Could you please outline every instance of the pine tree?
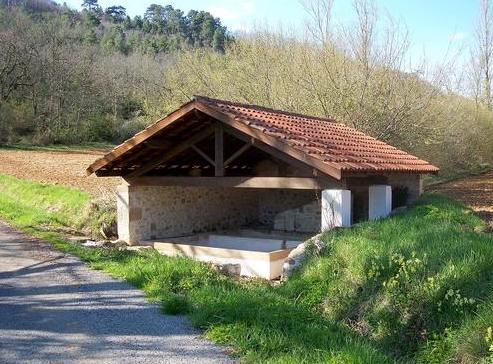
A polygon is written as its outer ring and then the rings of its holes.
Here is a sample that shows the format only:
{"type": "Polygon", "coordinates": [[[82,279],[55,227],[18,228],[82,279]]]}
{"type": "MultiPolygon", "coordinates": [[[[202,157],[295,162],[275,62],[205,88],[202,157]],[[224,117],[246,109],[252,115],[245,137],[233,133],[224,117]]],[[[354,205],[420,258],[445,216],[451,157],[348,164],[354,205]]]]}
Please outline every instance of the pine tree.
{"type": "Polygon", "coordinates": [[[214,31],[212,46],[215,51],[222,53],[224,53],[225,49],[225,30],[224,28],[220,26],[214,31]]]}

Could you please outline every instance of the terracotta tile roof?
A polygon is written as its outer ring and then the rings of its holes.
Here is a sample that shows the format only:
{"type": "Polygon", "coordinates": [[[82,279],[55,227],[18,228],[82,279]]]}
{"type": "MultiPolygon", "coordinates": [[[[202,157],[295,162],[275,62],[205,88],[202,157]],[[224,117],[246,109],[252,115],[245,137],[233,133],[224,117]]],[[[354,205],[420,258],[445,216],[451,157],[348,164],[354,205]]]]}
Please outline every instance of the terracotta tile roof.
{"type": "Polygon", "coordinates": [[[343,171],[350,172],[398,172],[431,173],[436,172],[440,169],[429,163],[363,133],[355,129],[331,119],[314,117],[281,111],[258,106],[238,103],[199,96],[195,96],[195,101],[204,104],[241,122],[266,134],[277,138],[292,147],[343,171]]]}
{"type": "MultiPolygon", "coordinates": [[[[156,149],[147,146],[153,137],[158,139],[169,133],[174,126],[189,132],[189,128],[184,128],[180,121],[198,111],[237,129],[242,133],[256,139],[339,180],[343,173],[359,173],[363,172],[376,173],[402,172],[413,173],[433,173],[440,170],[429,163],[332,119],[307,116],[258,106],[214,99],[196,95],[193,99],[173,112],[132,137],[92,164],[86,170],[87,174],[95,173],[99,175],[126,175],[146,162],[153,164],[151,159],[156,158],[156,149]]],[[[180,143],[180,138],[176,136],[176,142],[180,143]]],[[[163,151],[158,151],[160,156],[163,151]]]]}

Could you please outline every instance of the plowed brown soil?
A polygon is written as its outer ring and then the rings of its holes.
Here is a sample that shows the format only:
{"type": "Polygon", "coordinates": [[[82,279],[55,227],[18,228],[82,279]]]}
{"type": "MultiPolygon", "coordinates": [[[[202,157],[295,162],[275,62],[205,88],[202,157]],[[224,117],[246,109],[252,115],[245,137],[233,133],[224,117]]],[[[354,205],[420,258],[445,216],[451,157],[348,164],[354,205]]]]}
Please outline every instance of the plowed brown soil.
{"type": "Polygon", "coordinates": [[[487,173],[475,176],[467,177],[462,179],[449,182],[438,185],[431,188],[429,190],[442,193],[468,206],[478,213],[482,217],[489,222],[489,226],[493,228],[493,170],[487,173]]]}
{"type": "Polygon", "coordinates": [[[85,168],[90,164],[105,153],[101,150],[61,151],[0,150],[0,172],[18,177],[45,183],[50,183],[70,186],[84,190],[98,197],[108,193],[114,193],[116,186],[121,183],[119,177],[112,177],[98,178],[94,175],[86,176],[85,168]]]}

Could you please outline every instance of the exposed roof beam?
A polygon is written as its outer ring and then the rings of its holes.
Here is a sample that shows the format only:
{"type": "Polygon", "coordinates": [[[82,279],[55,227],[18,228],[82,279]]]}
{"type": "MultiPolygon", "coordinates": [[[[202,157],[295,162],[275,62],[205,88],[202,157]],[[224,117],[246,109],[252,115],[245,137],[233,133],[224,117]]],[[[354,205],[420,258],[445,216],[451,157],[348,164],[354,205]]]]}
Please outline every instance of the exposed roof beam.
{"type": "Polygon", "coordinates": [[[113,150],[101,158],[92,163],[86,170],[86,174],[89,175],[125,153],[131,149],[136,145],[146,140],[150,137],[166,128],[176,120],[182,117],[191,111],[195,109],[196,101],[191,101],[182,105],[181,107],[137,134],[123,143],[114,148],[113,150]]]}
{"type": "Polygon", "coordinates": [[[209,163],[213,166],[215,166],[215,162],[204,152],[195,145],[191,145],[191,148],[195,151],[203,158],[209,163]]]}
{"type": "Polygon", "coordinates": [[[335,186],[338,182],[332,180],[332,182],[325,178],[293,177],[173,177],[147,176],[146,177],[130,178],[125,177],[126,182],[131,185],[140,186],[216,186],[221,187],[244,188],[295,189],[300,189],[319,190],[333,186],[335,186]]]}
{"type": "Polygon", "coordinates": [[[215,176],[224,176],[224,136],[223,127],[221,123],[216,122],[215,127],[215,164],[214,162],[215,170],[215,176]]]}
{"type": "Polygon", "coordinates": [[[225,126],[224,131],[229,134],[232,135],[238,139],[242,140],[246,143],[251,143],[252,139],[255,140],[253,145],[258,149],[288,164],[300,169],[305,169],[310,171],[310,177],[312,174],[310,166],[264,143],[260,141],[254,139],[248,135],[240,131],[228,126],[225,126]]]}
{"type": "Polygon", "coordinates": [[[140,176],[171,159],[189,148],[196,143],[210,136],[214,131],[214,126],[210,125],[184,142],[180,144],[168,151],[164,153],[164,155],[156,158],[145,164],[143,166],[128,174],[124,177],[132,178],[140,176]]]}
{"type": "Polygon", "coordinates": [[[147,141],[143,142],[146,147],[153,149],[163,149],[167,148],[171,146],[172,142],[168,140],[145,140],[147,141]]]}
{"type": "Polygon", "coordinates": [[[227,166],[236,159],[240,156],[253,145],[253,140],[250,142],[248,142],[239,149],[234,153],[224,162],[224,166],[227,166]]]}

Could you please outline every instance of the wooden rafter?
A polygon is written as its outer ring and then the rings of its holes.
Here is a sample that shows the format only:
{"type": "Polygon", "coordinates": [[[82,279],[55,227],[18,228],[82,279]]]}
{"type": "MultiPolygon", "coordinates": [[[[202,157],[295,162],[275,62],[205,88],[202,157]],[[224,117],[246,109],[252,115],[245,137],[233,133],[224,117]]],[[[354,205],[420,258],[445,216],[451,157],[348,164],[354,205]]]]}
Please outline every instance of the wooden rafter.
{"type": "MultiPolygon", "coordinates": [[[[288,164],[296,167],[300,169],[304,169],[308,170],[310,169],[308,165],[290,156],[285,154],[270,146],[260,141],[255,140],[254,145],[256,148],[288,164]]],[[[224,129],[226,133],[232,135],[238,139],[242,140],[246,143],[250,143],[253,139],[249,136],[233,128],[229,127],[225,127],[224,129]]]]}
{"type": "Polygon", "coordinates": [[[316,168],[330,176],[337,179],[341,179],[341,170],[317,158],[311,156],[290,146],[274,137],[267,135],[262,131],[251,127],[225,113],[220,112],[209,106],[203,103],[197,102],[196,107],[201,111],[215,119],[219,120],[232,127],[256,139],[261,141],[283,153],[311,166],[316,168]]]}
{"type": "Polygon", "coordinates": [[[148,140],[144,142],[144,143],[147,148],[154,149],[162,149],[170,147],[172,143],[170,140],[163,141],[159,140],[148,140]]]}
{"type": "Polygon", "coordinates": [[[191,100],[167,116],[159,120],[155,123],[118,146],[110,152],[90,165],[86,170],[87,176],[98,170],[130,150],[138,144],[146,140],[155,134],[162,131],[174,122],[196,108],[195,106],[196,102],[191,100]]]}
{"type": "Polygon", "coordinates": [[[215,161],[211,159],[208,155],[195,145],[192,145],[191,148],[195,151],[210,164],[215,167],[215,161]]]}
{"type": "Polygon", "coordinates": [[[215,159],[214,163],[215,169],[215,176],[219,177],[224,176],[224,134],[222,125],[220,123],[216,123],[214,128],[215,136],[215,159]]]}
{"type": "Polygon", "coordinates": [[[253,139],[251,142],[249,142],[245,143],[242,147],[232,154],[229,158],[224,161],[224,165],[225,167],[227,166],[235,160],[251,147],[254,143],[253,139]]]}
{"type": "MultiPolygon", "coordinates": [[[[124,168],[126,164],[126,166],[131,165],[136,161],[137,161],[142,157],[149,153],[150,151],[144,147],[143,147],[139,149],[136,148],[131,155],[124,159],[120,158],[116,160],[113,164],[113,168],[115,167],[120,168],[124,168]]],[[[150,152],[152,153],[154,150],[150,152]]]]}
{"type": "Polygon", "coordinates": [[[132,178],[140,176],[171,159],[184,151],[188,149],[193,145],[210,136],[214,131],[214,126],[210,125],[203,130],[190,138],[184,143],[180,144],[168,151],[162,156],[160,158],[156,158],[145,164],[141,167],[125,176],[129,178],[132,178]]]}

